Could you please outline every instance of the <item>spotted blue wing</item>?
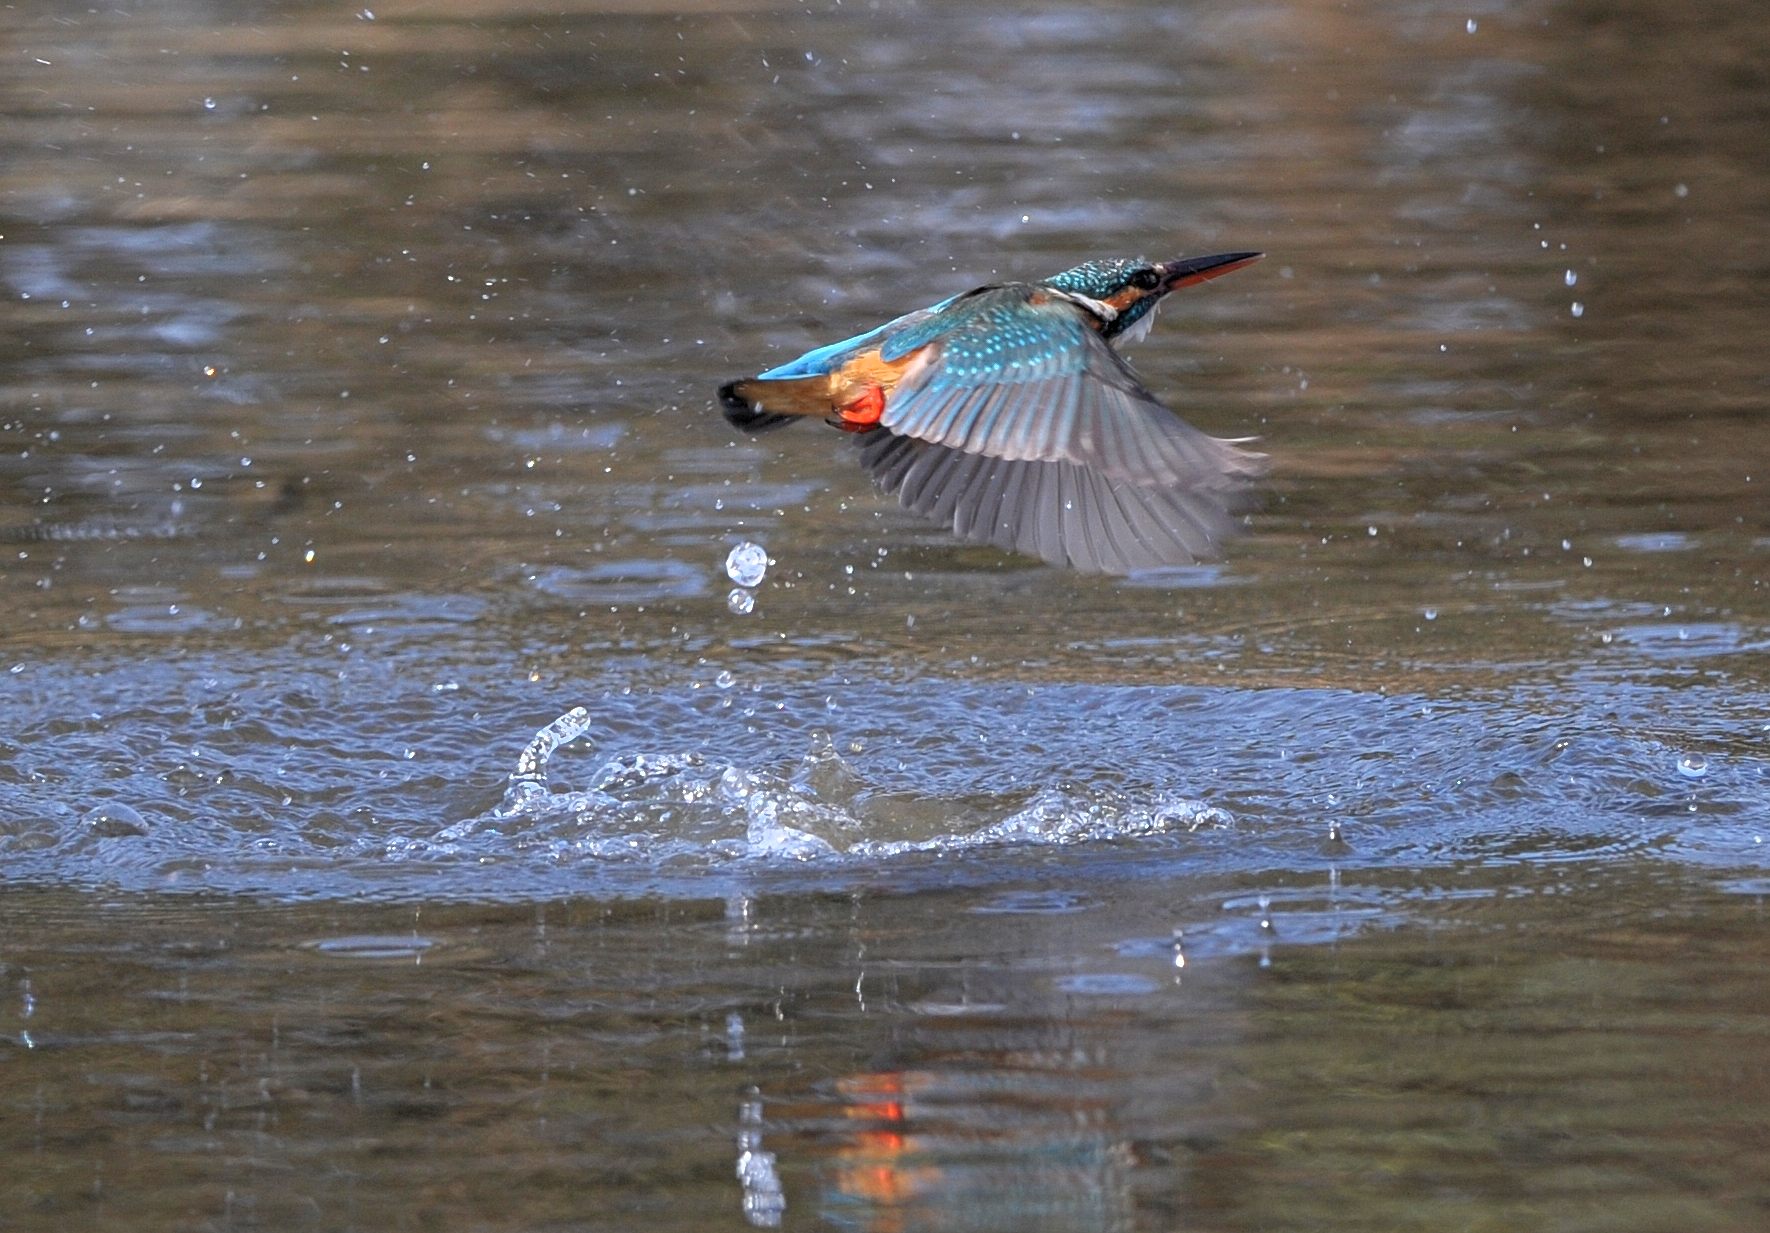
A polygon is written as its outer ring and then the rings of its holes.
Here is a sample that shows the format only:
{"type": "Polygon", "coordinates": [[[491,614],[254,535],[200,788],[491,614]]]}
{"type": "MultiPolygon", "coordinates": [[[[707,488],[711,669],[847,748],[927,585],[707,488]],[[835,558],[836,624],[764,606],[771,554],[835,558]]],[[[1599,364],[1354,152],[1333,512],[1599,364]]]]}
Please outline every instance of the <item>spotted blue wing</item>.
{"type": "Polygon", "coordinates": [[[885,332],[881,356],[888,362],[927,346],[930,359],[907,375],[888,400],[880,426],[894,433],[966,453],[1013,461],[1067,463],[1137,485],[1213,490],[1237,488],[1263,471],[1262,457],[1192,428],[1154,398],[1094,328],[1081,307],[1034,285],[1015,284],[981,289],[904,328],[885,332]]]}

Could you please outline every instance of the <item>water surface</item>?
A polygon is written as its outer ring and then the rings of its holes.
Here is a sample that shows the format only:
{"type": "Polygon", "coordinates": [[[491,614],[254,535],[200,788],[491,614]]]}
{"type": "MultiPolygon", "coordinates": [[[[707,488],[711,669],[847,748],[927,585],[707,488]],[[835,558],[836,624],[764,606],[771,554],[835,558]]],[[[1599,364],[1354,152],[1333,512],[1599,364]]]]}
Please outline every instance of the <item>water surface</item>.
{"type": "Polygon", "coordinates": [[[1763,1222],[1761,920],[1770,814],[1770,477],[1765,32],[1750,4],[1313,7],[519,4],[463,3],[78,9],[28,2],[0,15],[13,66],[0,89],[0,1050],[9,1218],[22,1226],[675,1228],[1754,1228],[1763,1222]],[[1275,467],[1268,497],[1224,562],[1121,580],[1083,578],[952,541],[876,496],[834,432],[735,440],[710,404],[715,385],[993,278],[1042,276],[1092,256],[1244,249],[1268,261],[1175,299],[1133,359],[1153,390],[1210,432],[1259,436],[1275,467]],[[578,705],[591,726],[547,765],[551,795],[504,809],[507,780],[534,731],[578,705]],[[735,612],[726,553],[747,541],[772,562],[735,612]]]}

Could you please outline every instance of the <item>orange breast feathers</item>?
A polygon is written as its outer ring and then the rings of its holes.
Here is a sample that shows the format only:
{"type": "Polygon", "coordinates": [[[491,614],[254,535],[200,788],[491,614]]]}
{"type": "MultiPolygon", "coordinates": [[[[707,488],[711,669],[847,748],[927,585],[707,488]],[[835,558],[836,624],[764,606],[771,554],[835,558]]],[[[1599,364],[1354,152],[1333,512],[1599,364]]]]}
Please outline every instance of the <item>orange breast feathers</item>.
{"type": "Polygon", "coordinates": [[[923,347],[893,361],[885,361],[879,350],[869,350],[852,357],[828,376],[830,404],[843,427],[855,430],[873,427],[882,416],[887,395],[901,383],[905,376],[925,361],[929,347],[923,347]]]}

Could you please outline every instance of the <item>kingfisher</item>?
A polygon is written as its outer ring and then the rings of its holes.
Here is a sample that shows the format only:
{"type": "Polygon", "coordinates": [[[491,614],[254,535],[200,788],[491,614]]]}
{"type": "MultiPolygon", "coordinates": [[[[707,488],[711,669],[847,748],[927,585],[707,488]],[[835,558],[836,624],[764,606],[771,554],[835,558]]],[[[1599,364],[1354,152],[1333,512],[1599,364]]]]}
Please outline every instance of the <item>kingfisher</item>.
{"type": "Polygon", "coordinates": [[[728,423],[753,434],[811,416],[858,436],[862,467],[907,509],[946,526],[957,536],[1085,572],[1116,574],[1191,563],[1216,554],[1267,466],[1265,456],[1244,448],[1250,439],[1215,439],[1187,424],[1145,388],[1118,350],[1148,334],[1164,296],[1182,287],[1215,279],[1261,259],[1260,252],[1235,252],[1152,263],[1139,258],[1093,260],[1040,281],[988,283],[761,373],[724,384],[717,393],[728,423]]]}

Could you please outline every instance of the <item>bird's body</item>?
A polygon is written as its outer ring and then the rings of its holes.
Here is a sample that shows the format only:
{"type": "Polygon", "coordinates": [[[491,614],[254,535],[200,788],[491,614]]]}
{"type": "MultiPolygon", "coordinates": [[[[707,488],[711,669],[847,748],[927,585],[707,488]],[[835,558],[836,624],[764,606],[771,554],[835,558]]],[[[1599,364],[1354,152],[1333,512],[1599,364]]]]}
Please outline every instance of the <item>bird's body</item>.
{"type": "Polygon", "coordinates": [[[752,433],[812,415],[861,436],[863,466],[907,508],[948,525],[956,535],[1086,571],[1116,573],[1186,563],[1214,554],[1264,466],[1263,456],[1192,429],[1146,391],[1114,348],[1147,334],[1160,299],[1173,289],[1220,276],[1255,261],[1261,254],[1241,252],[1155,264],[1134,260],[1095,261],[1038,282],[992,284],[946,300],[719,390],[727,420],[752,433]]]}

